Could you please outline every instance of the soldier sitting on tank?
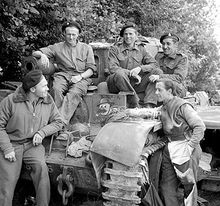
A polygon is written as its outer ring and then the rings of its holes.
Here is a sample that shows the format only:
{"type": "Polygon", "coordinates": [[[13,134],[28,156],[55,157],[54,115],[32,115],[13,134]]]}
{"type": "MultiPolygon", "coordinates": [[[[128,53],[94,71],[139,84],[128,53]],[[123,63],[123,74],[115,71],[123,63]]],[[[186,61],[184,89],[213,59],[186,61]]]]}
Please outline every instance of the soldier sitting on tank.
{"type": "Polygon", "coordinates": [[[37,206],[48,206],[50,198],[50,184],[47,166],[45,162],[45,149],[41,143],[44,138],[62,129],[63,125],[62,118],[56,106],[52,97],[48,93],[47,81],[40,70],[32,70],[23,79],[22,86],[18,87],[15,93],[11,94],[2,100],[0,104],[0,151],[1,149],[0,158],[0,206],[12,206],[12,201],[15,187],[18,180],[23,162],[31,167],[30,175],[33,181],[34,186],[35,186],[37,206]]]}
{"type": "Polygon", "coordinates": [[[80,24],[74,21],[70,21],[65,23],[62,27],[62,31],[65,37],[65,41],[58,43],[42,48],[38,51],[33,52],[33,56],[40,56],[42,64],[47,67],[49,66],[49,61],[52,57],[54,59],[58,69],[53,76],[53,87],[51,93],[53,94],[55,102],[59,110],[63,116],[67,126],[76,109],[80,102],[82,97],[86,95],[88,87],[92,83],[91,77],[96,69],[93,51],[91,46],[87,44],[83,43],[78,40],[78,37],[81,31],[81,27],[80,24]]]}
{"type": "Polygon", "coordinates": [[[190,103],[176,96],[176,86],[173,81],[166,79],[160,79],[156,84],[156,94],[158,97],[158,101],[163,103],[161,110],[161,119],[164,135],[168,138],[168,143],[163,150],[161,170],[161,182],[160,180],[161,195],[164,202],[165,206],[178,206],[182,205],[189,206],[197,206],[197,189],[196,184],[199,160],[201,157],[201,152],[200,142],[204,135],[205,126],[202,120],[190,104],[190,103]],[[184,191],[184,205],[183,202],[183,198],[179,200],[178,189],[180,183],[183,187],[184,191]]]}
{"type": "Polygon", "coordinates": [[[188,60],[187,56],[179,52],[178,51],[178,47],[179,37],[176,35],[171,33],[167,33],[167,34],[162,35],[160,39],[160,42],[162,45],[163,52],[158,52],[158,53],[155,57],[155,58],[159,64],[160,68],[160,69],[164,72],[158,75],[152,75],[148,78],[153,82],[157,82],[155,81],[161,78],[167,78],[172,80],[176,84],[178,96],[182,97],[186,96],[186,89],[184,85],[184,81],[188,73],[188,60]]]}
{"type": "Polygon", "coordinates": [[[134,94],[132,95],[128,95],[128,107],[132,108],[139,107],[139,103],[142,102],[144,105],[144,107],[150,107],[157,104],[157,100],[155,94],[155,84],[150,81],[149,78],[150,75],[158,75],[162,72],[154,58],[147,52],[145,48],[144,43],[138,40],[138,34],[137,30],[136,25],[132,23],[128,23],[122,28],[120,32],[120,36],[123,37],[123,41],[115,44],[114,46],[110,47],[109,56],[109,67],[110,75],[107,80],[107,84],[109,92],[114,93],[125,92],[129,92],[134,94]],[[139,98],[138,94],[144,92],[145,95],[143,100],[139,102],[139,98]]]}

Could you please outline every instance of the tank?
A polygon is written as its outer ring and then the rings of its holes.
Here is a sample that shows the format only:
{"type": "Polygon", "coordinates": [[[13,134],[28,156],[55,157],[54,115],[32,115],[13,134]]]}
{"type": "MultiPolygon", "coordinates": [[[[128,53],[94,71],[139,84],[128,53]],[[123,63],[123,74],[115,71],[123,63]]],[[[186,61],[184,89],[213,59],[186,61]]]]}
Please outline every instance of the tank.
{"type": "MultiPolygon", "coordinates": [[[[72,199],[75,194],[95,194],[102,197],[106,205],[138,205],[141,201],[141,187],[149,178],[148,157],[163,146],[164,142],[157,142],[159,137],[157,133],[161,127],[158,119],[151,116],[151,119],[146,120],[141,117],[130,117],[128,114],[133,112],[126,110],[126,94],[118,94],[100,93],[95,89],[91,89],[82,101],[71,119],[69,132],[64,135],[55,134],[51,137],[44,138],[43,144],[46,149],[46,162],[48,166],[51,183],[52,193],[57,195],[51,195],[52,203],[58,200],[63,205],[72,205],[72,199]],[[102,148],[107,148],[111,142],[112,151],[104,153],[98,149],[102,148]],[[114,135],[109,140],[107,135],[114,131],[114,135]],[[128,132],[123,135],[122,128],[128,132]],[[98,162],[96,157],[105,161],[98,162]],[[100,162],[102,167],[97,167],[100,162]],[[126,151],[135,152],[130,154],[126,151]],[[119,188],[114,191],[114,187],[119,188]],[[132,156],[133,159],[127,158],[132,156]],[[104,142],[101,138],[105,138],[104,142]],[[118,153],[114,153],[117,149],[118,153]]],[[[107,63],[108,51],[110,44],[102,44],[96,43],[91,45],[93,47],[98,73],[93,75],[93,86],[97,86],[102,82],[104,82],[108,74],[107,63]]],[[[23,58],[22,71],[24,73],[34,69],[41,69],[49,82],[49,87],[51,87],[51,76],[57,67],[51,61],[49,68],[43,68],[38,57],[31,56],[23,58]]],[[[21,82],[5,82],[4,85],[10,89],[6,91],[2,91],[2,98],[6,96],[14,90],[21,82]]],[[[30,168],[23,164],[23,167],[20,179],[30,181],[30,168]]],[[[28,199],[26,195],[22,200],[24,202],[32,202],[34,205],[34,193],[33,191],[28,199]]],[[[21,191],[23,186],[19,184],[18,191],[21,191]]],[[[14,205],[19,205],[15,202],[14,205]]],[[[147,112],[150,118],[149,112],[147,112]]]]}
{"type": "MultiPolygon", "coordinates": [[[[71,120],[70,128],[70,132],[63,135],[56,134],[50,137],[45,138],[43,142],[46,149],[46,160],[49,170],[52,191],[51,202],[51,206],[56,205],[73,205],[75,194],[95,195],[101,198],[103,205],[110,206],[117,206],[122,205],[131,206],[143,204],[149,205],[148,199],[146,199],[146,192],[151,184],[158,190],[159,178],[159,172],[161,160],[161,151],[166,142],[161,137],[161,124],[159,120],[160,113],[156,110],[146,109],[130,109],[126,108],[127,94],[109,94],[106,89],[102,89],[98,90],[100,83],[106,86],[104,82],[108,74],[107,63],[109,44],[92,44],[94,52],[98,73],[93,75],[93,87],[82,101],[71,120]]],[[[203,105],[199,105],[198,97],[193,96],[187,99],[197,106],[198,112],[204,121],[207,128],[204,140],[201,144],[204,151],[213,154],[212,166],[209,172],[201,170],[200,177],[203,189],[219,191],[219,186],[214,183],[215,179],[219,179],[219,152],[215,145],[219,145],[218,135],[220,127],[219,119],[219,107],[203,105]]],[[[23,72],[34,69],[42,69],[36,56],[24,58],[23,67],[23,72]]],[[[10,89],[0,90],[1,99],[11,93],[21,83],[17,82],[5,82],[4,85],[10,89]]],[[[146,38],[146,48],[152,48],[153,55],[159,50],[158,41],[151,42],[146,38]]],[[[29,195],[24,195],[22,200],[27,206],[29,203],[34,205],[34,191],[29,195]]],[[[20,180],[25,180],[30,181],[29,168],[24,165],[20,180]]],[[[44,73],[50,82],[51,71],[54,72],[54,67],[50,65],[50,69],[44,73]]],[[[23,193],[23,185],[19,183],[16,191],[23,193]]],[[[14,205],[20,205],[15,202],[14,205]]]]}

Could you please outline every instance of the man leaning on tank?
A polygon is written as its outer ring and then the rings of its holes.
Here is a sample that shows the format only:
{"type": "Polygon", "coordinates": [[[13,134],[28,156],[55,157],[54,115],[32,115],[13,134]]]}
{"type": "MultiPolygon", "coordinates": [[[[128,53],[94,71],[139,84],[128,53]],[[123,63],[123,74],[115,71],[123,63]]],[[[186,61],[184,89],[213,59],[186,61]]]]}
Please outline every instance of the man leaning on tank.
{"type": "Polygon", "coordinates": [[[163,150],[161,171],[160,190],[161,196],[165,206],[171,206],[173,205],[178,206],[182,205],[189,206],[197,206],[197,184],[196,186],[199,161],[201,157],[201,151],[200,142],[204,136],[205,126],[202,120],[189,102],[177,96],[176,89],[176,84],[171,79],[159,79],[156,84],[156,94],[158,98],[158,101],[162,102],[161,115],[161,120],[164,134],[168,141],[163,150]],[[179,186],[182,186],[184,193],[183,198],[179,198],[178,191],[179,186]]]}

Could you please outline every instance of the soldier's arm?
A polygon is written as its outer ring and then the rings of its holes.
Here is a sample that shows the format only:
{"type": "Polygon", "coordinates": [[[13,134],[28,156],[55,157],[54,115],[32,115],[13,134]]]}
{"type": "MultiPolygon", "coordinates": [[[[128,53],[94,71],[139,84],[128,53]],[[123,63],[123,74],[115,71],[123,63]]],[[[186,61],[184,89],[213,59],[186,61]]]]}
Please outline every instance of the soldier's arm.
{"type": "Polygon", "coordinates": [[[194,148],[197,146],[204,136],[205,126],[202,120],[198,115],[196,111],[192,108],[192,106],[188,104],[185,104],[181,106],[178,112],[179,112],[180,116],[186,121],[189,126],[190,130],[191,128],[192,133],[191,137],[189,141],[189,145],[194,148]]]}
{"type": "Polygon", "coordinates": [[[7,97],[1,101],[0,106],[0,140],[0,148],[2,152],[6,155],[12,152],[14,152],[14,149],[11,143],[8,135],[6,131],[6,126],[11,116],[11,106],[10,101],[8,97],[7,97]]]}
{"type": "Polygon", "coordinates": [[[50,113],[50,117],[47,125],[40,129],[37,133],[39,133],[42,138],[46,137],[47,136],[51,135],[62,129],[64,125],[64,121],[53,100],[51,96],[50,97],[52,102],[51,104],[50,113]]]}
{"type": "Polygon", "coordinates": [[[83,79],[90,78],[88,77],[92,76],[95,71],[97,71],[97,66],[96,68],[95,62],[93,50],[91,46],[89,45],[88,44],[87,56],[85,69],[85,73],[84,71],[81,75],[83,79]]]}
{"type": "Polygon", "coordinates": [[[144,64],[140,66],[143,72],[150,72],[153,76],[153,74],[155,75],[156,74],[158,75],[163,73],[164,72],[160,69],[159,65],[155,59],[155,58],[152,57],[145,49],[144,47],[143,54],[143,58],[142,63],[144,64]]]}

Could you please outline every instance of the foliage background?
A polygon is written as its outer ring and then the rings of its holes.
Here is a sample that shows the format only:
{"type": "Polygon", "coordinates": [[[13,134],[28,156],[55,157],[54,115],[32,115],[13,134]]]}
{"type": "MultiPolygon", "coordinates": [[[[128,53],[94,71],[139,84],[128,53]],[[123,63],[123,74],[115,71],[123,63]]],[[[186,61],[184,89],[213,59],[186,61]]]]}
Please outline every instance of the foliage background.
{"type": "Polygon", "coordinates": [[[77,19],[83,27],[83,31],[81,35],[81,39],[86,42],[103,41],[112,42],[116,40],[120,29],[126,21],[133,21],[138,25],[141,35],[159,38],[165,32],[176,32],[181,38],[180,50],[188,55],[190,62],[190,70],[187,80],[188,90],[192,92],[199,90],[210,91],[216,89],[220,89],[220,85],[218,75],[218,69],[220,66],[220,58],[217,43],[213,36],[215,15],[218,13],[214,2],[210,0],[109,0],[0,0],[0,66],[3,70],[3,75],[0,81],[11,80],[19,80],[21,76],[21,65],[22,57],[30,55],[32,51],[42,47],[62,40],[62,34],[60,28],[63,22],[67,19],[77,19]]]}

